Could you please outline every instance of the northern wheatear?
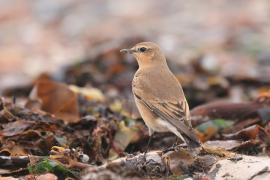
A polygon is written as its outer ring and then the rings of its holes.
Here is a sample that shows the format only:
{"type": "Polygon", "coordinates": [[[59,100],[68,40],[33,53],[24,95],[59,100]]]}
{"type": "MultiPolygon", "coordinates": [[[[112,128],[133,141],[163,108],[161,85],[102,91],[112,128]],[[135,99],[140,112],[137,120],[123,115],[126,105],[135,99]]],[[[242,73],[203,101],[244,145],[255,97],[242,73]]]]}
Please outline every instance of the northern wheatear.
{"type": "Polygon", "coordinates": [[[189,107],[181,86],[179,82],[168,67],[165,57],[156,43],[148,42],[142,42],[129,49],[123,49],[119,52],[126,52],[134,55],[139,65],[139,68],[135,74],[132,84],[132,89],[137,107],[144,121],[148,127],[150,138],[153,132],[171,132],[180,138],[190,147],[199,147],[200,143],[195,134],[190,122],[190,118],[189,107]]]}

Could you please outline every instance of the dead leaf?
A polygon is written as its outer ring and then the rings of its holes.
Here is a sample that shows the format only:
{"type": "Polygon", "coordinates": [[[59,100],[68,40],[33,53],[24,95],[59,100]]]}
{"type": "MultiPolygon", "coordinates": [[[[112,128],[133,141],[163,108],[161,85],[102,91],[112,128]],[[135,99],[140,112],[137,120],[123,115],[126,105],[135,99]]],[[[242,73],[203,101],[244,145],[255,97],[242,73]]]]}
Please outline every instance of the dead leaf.
{"type": "Polygon", "coordinates": [[[14,141],[10,140],[11,141],[5,141],[5,143],[4,145],[1,149],[0,154],[3,155],[14,156],[27,155],[27,152],[24,147],[20,145],[14,141]]]}
{"type": "Polygon", "coordinates": [[[3,125],[3,129],[4,128],[1,132],[0,130],[0,136],[3,136],[8,137],[17,135],[23,132],[35,123],[32,123],[34,122],[22,120],[18,120],[18,121],[8,123],[8,124],[3,125]]]}
{"type": "MultiPolygon", "coordinates": [[[[219,118],[231,120],[238,120],[255,117],[257,116],[257,111],[261,106],[258,104],[250,102],[242,103],[222,102],[213,102],[211,103],[206,104],[199,106],[198,106],[191,110],[191,115],[193,116],[206,117],[213,119],[214,118],[219,118]]],[[[194,122],[192,123],[196,124],[198,123],[194,122]]]]}
{"type": "Polygon", "coordinates": [[[262,92],[264,93],[260,93],[259,95],[254,101],[259,104],[265,105],[268,106],[266,105],[270,106],[270,93],[266,92],[262,92]]]}
{"type": "Polygon", "coordinates": [[[103,94],[99,89],[91,87],[92,88],[88,87],[84,87],[84,88],[73,85],[69,85],[69,88],[74,92],[77,94],[80,94],[86,97],[87,100],[104,101],[105,99],[105,98],[103,94]]]}
{"type": "Polygon", "coordinates": [[[259,127],[258,125],[255,125],[248,127],[239,131],[235,133],[227,134],[222,134],[222,136],[226,139],[237,139],[246,140],[255,139],[259,133],[259,127]]]}
{"type": "Polygon", "coordinates": [[[216,120],[211,120],[201,124],[195,128],[199,131],[198,136],[202,142],[204,142],[210,139],[216,135],[217,134],[224,129],[229,128],[234,124],[234,122],[222,119],[214,119],[216,120]]]}
{"type": "Polygon", "coordinates": [[[218,140],[214,141],[208,141],[205,143],[204,143],[207,147],[211,147],[219,149],[223,149],[229,151],[240,152],[244,154],[257,154],[259,149],[258,149],[261,142],[256,140],[243,141],[233,140],[218,140]]]}
{"type": "Polygon", "coordinates": [[[264,128],[260,127],[259,136],[259,137],[265,145],[265,150],[264,150],[267,155],[270,156],[270,121],[264,128]]]}
{"type": "Polygon", "coordinates": [[[41,108],[45,111],[53,114],[58,118],[62,119],[67,123],[74,123],[79,121],[80,120],[78,104],[77,99],[77,94],[70,90],[68,86],[66,84],[60,83],[50,80],[44,78],[40,78],[42,79],[37,80],[33,89],[30,95],[30,99],[33,100],[39,100],[41,103],[41,108]]]}
{"type": "Polygon", "coordinates": [[[210,119],[214,119],[219,118],[230,120],[243,120],[250,119],[259,118],[264,122],[268,120],[269,119],[270,105],[270,96],[267,92],[267,94],[263,94],[259,96],[254,100],[249,102],[242,102],[238,103],[223,101],[219,101],[207,103],[196,107],[191,110],[192,122],[193,125],[196,126],[210,119]]]}
{"type": "Polygon", "coordinates": [[[231,157],[235,154],[234,153],[227,150],[225,148],[221,146],[214,145],[210,143],[210,144],[207,142],[203,144],[202,147],[202,151],[205,153],[218,156],[221,157],[231,157]]]}
{"type": "MultiPolygon", "coordinates": [[[[230,131],[231,132],[241,131],[242,129],[253,125],[256,124],[258,124],[260,122],[260,118],[252,118],[250,119],[245,119],[247,120],[237,122],[230,131]]],[[[226,133],[228,133],[227,131],[226,133]]]]}
{"type": "Polygon", "coordinates": [[[118,130],[114,136],[113,147],[110,151],[110,156],[109,154],[110,159],[112,159],[117,158],[119,153],[122,153],[131,142],[137,141],[140,137],[139,133],[139,129],[134,126],[132,127],[127,127],[124,122],[125,121],[123,121],[118,124],[118,130]]]}
{"type": "Polygon", "coordinates": [[[237,140],[224,140],[226,141],[220,140],[217,140],[213,141],[209,141],[205,142],[205,146],[206,145],[211,147],[222,148],[226,150],[231,150],[236,147],[240,146],[242,142],[237,140]]]}
{"type": "Polygon", "coordinates": [[[179,149],[178,151],[174,151],[166,153],[165,157],[166,157],[169,163],[170,171],[175,175],[179,175],[187,173],[189,173],[189,167],[194,163],[195,159],[193,155],[188,151],[184,149],[179,149]]]}

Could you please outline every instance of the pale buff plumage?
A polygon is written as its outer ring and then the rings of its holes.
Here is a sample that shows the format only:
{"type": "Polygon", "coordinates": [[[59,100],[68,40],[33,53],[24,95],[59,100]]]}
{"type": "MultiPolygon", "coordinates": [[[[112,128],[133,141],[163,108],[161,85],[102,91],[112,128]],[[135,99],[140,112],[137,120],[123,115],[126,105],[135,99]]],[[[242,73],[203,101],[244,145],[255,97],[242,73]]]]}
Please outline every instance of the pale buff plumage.
{"type": "Polygon", "coordinates": [[[139,68],[136,73],[132,82],[132,89],[137,107],[142,117],[149,129],[149,136],[154,132],[171,132],[180,138],[191,147],[195,147],[200,146],[200,144],[196,137],[191,125],[190,121],[189,108],[181,86],[179,82],[169,69],[164,55],[156,44],[151,42],[144,42],[135,45],[132,49],[122,49],[121,52],[127,52],[134,55],[139,65],[139,68]]]}

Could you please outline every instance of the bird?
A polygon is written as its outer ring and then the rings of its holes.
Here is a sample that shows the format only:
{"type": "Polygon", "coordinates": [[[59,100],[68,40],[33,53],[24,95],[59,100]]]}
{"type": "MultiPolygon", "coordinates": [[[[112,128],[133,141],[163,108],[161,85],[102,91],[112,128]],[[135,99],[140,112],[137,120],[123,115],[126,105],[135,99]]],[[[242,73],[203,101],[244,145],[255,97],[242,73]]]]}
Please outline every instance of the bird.
{"type": "Polygon", "coordinates": [[[141,116],[149,130],[149,139],[148,146],[154,132],[171,132],[181,139],[187,146],[193,148],[200,147],[201,143],[197,138],[194,130],[191,125],[189,107],[180,83],[168,67],[166,59],[159,46],[152,42],[141,42],[129,49],[121,49],[120,53],[128,53],[133,55],[137,61],[139,67],[134,76],[132,82],[132,92],[134,96],[135,102],[141,116]]]}

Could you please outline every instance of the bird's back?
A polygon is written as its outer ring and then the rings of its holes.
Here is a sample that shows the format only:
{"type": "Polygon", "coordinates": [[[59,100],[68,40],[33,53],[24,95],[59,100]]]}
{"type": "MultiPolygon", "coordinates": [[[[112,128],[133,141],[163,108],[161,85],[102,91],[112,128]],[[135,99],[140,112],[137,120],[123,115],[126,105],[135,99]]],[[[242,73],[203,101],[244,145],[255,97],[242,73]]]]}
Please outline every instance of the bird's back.
{"type": "Polygon", "coordinates": [[[184,99],[184,94],[182,90],[182,88],[180,84],[176,78],[171,72],[168,68],[164,67],[165,68],[160,68],[158,69],[154,67],[150,67],[142,70],[140,69],[135,73],[134,78],[132,82],[132,87],[133,91],[141,91],[143,90],[146,97],[146,98],[153,99],[151,98],[158,99],[163,100],[161,99],[167,100],[182,100],[183,97],[184,99]]]}

